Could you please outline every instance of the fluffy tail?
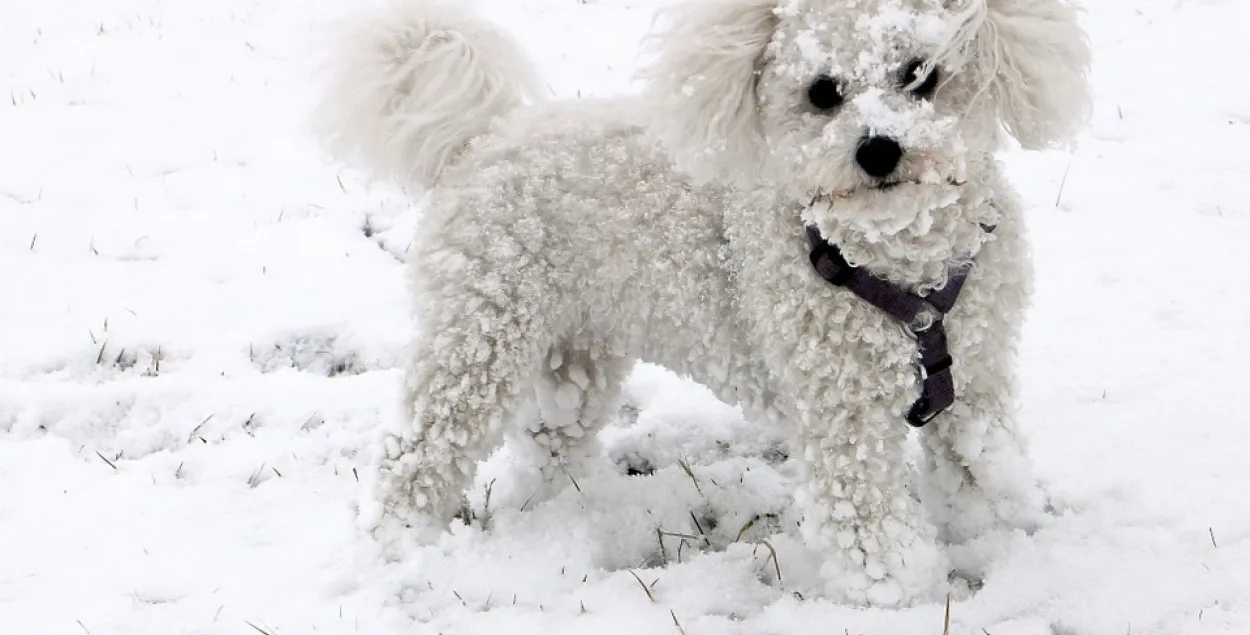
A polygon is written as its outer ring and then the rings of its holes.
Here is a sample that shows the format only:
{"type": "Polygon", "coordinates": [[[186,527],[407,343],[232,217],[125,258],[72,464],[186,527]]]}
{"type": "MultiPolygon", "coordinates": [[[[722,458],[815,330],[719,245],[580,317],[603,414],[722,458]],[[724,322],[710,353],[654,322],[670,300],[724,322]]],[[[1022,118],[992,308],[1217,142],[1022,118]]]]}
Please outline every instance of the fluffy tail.
{"type": "Polygon", "coordinates": [[[471,139],[487,131],[492,119],[517,107],[526,98],[538,99],[540,84],[520,45],[490,22],[451,0],[391,0],[387,6],[361,14],[345,24],[324,65],[327,85],[313,116],[314,131],[336,158],[363,166],[377,178],[392,178],[430,188],[471,139]]]}

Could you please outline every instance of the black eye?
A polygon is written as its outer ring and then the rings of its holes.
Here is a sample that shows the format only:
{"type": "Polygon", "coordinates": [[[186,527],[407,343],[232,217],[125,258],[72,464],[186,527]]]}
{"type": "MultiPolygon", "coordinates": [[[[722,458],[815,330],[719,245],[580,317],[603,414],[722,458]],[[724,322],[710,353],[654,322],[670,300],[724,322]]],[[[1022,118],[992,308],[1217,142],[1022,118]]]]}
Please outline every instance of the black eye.
{"type": "MultiPolygon", "coordinates": [[[[934,67],[931,71],[922,81],[908,91],[913,95],[924,98],[930,97],[936,89],[939,81],[939,69],[934,67]]],[[[904,69],[900,81],[901,86],[905,89],[913,86],[919,78],[919,74],[923,71],[926,63],[922,60],[916,59],[909,62],[904,69]]]]}
{"type": "Polygon", "coordinates": [[[836,80],[827,76],[820,76],[810,85],[807,91],[807,97],[812,106],[819,110],[829,110],[840,106],[844,100],[836,80]]]}

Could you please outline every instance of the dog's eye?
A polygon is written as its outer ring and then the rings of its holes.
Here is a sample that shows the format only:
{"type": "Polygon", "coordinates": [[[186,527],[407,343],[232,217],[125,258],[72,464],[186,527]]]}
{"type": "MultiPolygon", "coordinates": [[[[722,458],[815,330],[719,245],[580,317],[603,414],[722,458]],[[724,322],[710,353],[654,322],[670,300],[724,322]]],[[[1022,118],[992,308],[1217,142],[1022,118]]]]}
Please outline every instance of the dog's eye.
{"type": "Polygon", "coordinates": [[[844,100],[843,96],[836,80],[828,76],[820,76],[808,87],[807,94],[808,99],[812,106],[819,110],[829,110],[840,106],[844,100]]]}
{"type": "Polygon", "coordinates": [[[905,89],[911,87],[909,91],[912,95],[924,98],[930,97],[936,89],[939,81],[939,70],[935,67],[918,85],[919,75],[925,67],[925,61],[916,59],[909,62],[904,69],[900,79],[900,85],[905,89]]]}

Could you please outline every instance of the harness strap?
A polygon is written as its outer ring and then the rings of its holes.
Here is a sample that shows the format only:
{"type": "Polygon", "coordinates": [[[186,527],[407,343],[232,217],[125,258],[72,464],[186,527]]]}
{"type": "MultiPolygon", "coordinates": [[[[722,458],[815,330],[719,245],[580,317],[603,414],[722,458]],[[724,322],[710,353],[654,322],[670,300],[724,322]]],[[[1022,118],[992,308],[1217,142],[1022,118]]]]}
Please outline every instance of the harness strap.
{"type": "MultiPolygon", "coordinates": [[[[817,273],[829,283],[846,289],[905,325],[917,339],[922,375],[921,394],[906,416],[907,423],[915,427],[922,427],[954,403],[955,397],[948,343],[943,318],[954,306],[970,272],[971,265],[967,264],[951,270],[946,285],[924,298],[848,263],[838,247],[824,240],[815,226],[809,225],[805,230],[811,246],[810,260],[817,273]]],[[[985,227],[986,232],[992,232],[994,227],[985,227]]]]}

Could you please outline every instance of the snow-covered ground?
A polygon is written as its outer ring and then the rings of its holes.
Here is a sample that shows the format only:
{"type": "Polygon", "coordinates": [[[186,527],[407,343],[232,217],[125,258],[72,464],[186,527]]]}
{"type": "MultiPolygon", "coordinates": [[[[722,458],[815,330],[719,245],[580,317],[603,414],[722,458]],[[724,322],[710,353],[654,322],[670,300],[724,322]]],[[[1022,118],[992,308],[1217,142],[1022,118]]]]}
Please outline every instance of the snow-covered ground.
{"type": "MultiPolygon", "coordinates": [[[[471,527],[397,565],[380,565],[352,523],[374,431],[394,413],[399,361],[409,334],[401,263],[416,217],[406,197],[327,161],[304,130],[321,27],[359,3],[337,0],[44,0],[6,3],[0,23],[0,148],[0,635],[389,633],[899,635],[941,633],[944,607],[937,604],[901,611],[856,610],[806,598],[815,573],[795,540],[769,534],[787,518],[788,469],[769,432],[754,429],[700,388],[651,366],[637,369],[620,425],[604,433],[611,457],[650,476],[603,475],[525,512],[503,505],[503,482],[489,510],[490,532],[471,527]]],[[[1246,0],[1097,0],[1087,16],[1097,53],[1098,113],[1078,152],[1010,157],[1013,173],[1030,204],[1039,288],[1024,347],[1024,419],[1032,430],[1037,464],[1060,507],[1054,523],[1032,536],[996,536],[954,552],[956,562],[992,561],[979,592],[952,604],[952,632],[1003,635],[1250,633],[1250,308],[1250,100],[1244,51],[1250,7],[1246,0]]],[[[628,92],[638,41],[660,0],[481,0],[534,52],[555,94],[570,97],[628,92]]],[[[497,465],[482,476],[478,507],[497,465]]]]}

